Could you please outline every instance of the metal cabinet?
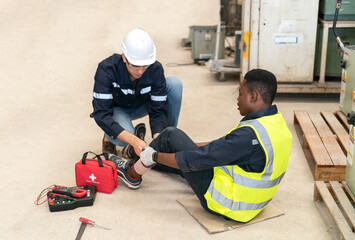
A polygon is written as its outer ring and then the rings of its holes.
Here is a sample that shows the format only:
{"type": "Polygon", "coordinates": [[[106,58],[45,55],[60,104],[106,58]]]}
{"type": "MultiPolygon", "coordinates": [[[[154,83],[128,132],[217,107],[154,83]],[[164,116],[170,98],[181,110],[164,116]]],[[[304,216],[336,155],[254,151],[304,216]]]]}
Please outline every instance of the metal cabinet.
{"type": "Polygon", "coordinates": [[[313,81],[313,73],[316,37],[318,8],[319,1],[299,0],[252,0],[245,0],[243,7],[243,23],[242,27],[243,37],[243,52],[241,62],[242,75],[254,68],[263,68],[273,72],[276,76],[279,82],[287,82],[308,83],[313,81]]]}
{"type": "MultiPolygon", "coordinates": [[[[217,26],[190,26],[190,30],[191,48],[192,57],[195,61],[202,60],[208,60],[214,57],[217,38],[217,26]]],[[[225,53],[224,41],[225,35],[225,28],[221,28],[221,34],[219,44],[219,49],[218,58],[223,60],[225,53]]]]}

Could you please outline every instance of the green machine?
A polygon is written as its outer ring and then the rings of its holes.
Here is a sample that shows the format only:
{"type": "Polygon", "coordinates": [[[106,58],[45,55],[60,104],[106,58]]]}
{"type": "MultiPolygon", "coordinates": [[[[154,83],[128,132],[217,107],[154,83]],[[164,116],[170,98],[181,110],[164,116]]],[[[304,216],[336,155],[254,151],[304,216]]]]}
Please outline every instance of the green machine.
{"type": "MultiPolygon", "coordinates": [[[[336,47],[337,43],[336,39],[329,33],[328,39],[327,52],[326,57],[326,61],[325,76],[330,77],[338,77],[340,78],[342,70],[339,63],[340,63],[343,57],[339,54],[339,50],[336,47]]],[[[314,76],[320,76],[321,50],[323,40],[322,32],[323,34],[323,28],[321,24],[318,24],[317,30],[316,49],[315,55],[314,76]]],[[[337,33],[341,38],[345,46],[355,45],[355,28],[337,28],[337,33]]]]}
{"type": "MultiPolygon", "coordinates": [[[[346,21],[349,20],[355,20],[355,1],[353,0],[343,0],[342,3],[341,3],[343,7],[339,10],[339,15],[338,20],[346,21]]],[[[329,20],[333,20],[334,16],[335,9],[334,0],[320,0],[319,5],[319,14],[321,18],[327,21],[329,20]]]]}
{"type": "MultiPolygon", "coordinates": [[[[326,56],[325,76],[330,77],[340,77],[342,70],[338,63],[342,60],[342,56],[339,53],[338,49],[335,47],[337,43],[336,39],[332,35],[328,35],[328,44],[326,56]]],[[[341,8],[338,9],[337,20],[346,21],[355,21],[355,0],[341,0],[341,8]]],[[[319,17],[325,21],[330,21],[334,20],[335,13],[336,7],[334,0],[319,0],[319,17]]],[[[322,37],[323,29],[322,24],[318,24],[317,29],[316,50],[315,54],[314,73],[315,76],[320,76],[321,50],[323,40],[322,37]]],[[[355,28],[337,28],[336,30],[341,39],[345,46],[355,45],[355,28]]]]}

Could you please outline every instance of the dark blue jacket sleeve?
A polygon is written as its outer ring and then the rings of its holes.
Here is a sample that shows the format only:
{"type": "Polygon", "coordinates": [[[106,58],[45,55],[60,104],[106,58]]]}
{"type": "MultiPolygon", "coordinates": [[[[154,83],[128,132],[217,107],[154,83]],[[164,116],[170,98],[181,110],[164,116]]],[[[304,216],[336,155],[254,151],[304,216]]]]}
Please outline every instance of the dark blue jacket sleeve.
{"type": "Polygon", "coordinates": [[[183,172],[198,171],[209,169],[219,166],[236,165],[242,165],[248,163],[250,155],[252,151],[252,139],[255,139],[255,133],[248,127],[242,127],[244,128],[239,128],[231,132],[231,133],[195,150],[189,150],[177,152],[175,155],[175,157],[180,168],[183,172]]]}
{"type": "Polygon", "coordinates": [[[100,63],[95,76],[95,81],[93,93],[94,95],[92,103],[94,111],[93,111],[92,115],[98,125],[103,131],[114,139],[124,130],[118,123],[113,120],[113,113],[112,90],[112,79],[109,73],[105,72],[100,63]]]}
{"type": "Polygon", "coordinates": [[[166,81],[163,69],[160,63],[158,63],[153,72],[152,78],[152,86],[150,99],[147,105],[147,111],[148,111],[151,130],[152,136],[156,133],[160,133],[162,131],[167,127],[168,123],[167,114],[168,116],[168,104],[166,86],[166,81]]]}

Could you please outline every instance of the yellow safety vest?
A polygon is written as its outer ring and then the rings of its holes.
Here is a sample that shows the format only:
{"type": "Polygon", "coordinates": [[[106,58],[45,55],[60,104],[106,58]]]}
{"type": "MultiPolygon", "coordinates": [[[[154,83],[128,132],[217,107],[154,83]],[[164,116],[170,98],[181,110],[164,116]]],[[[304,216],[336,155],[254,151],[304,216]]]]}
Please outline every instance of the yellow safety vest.
{"type": "Polygon", "coordinates": [[[246,127],[252,128],[256,132],[257,139],[264,151],[266,156],[266,165],[262,173],[247,172],[236,165],[214,167],[214,175],[209,187],[204,196],[207,202],[208,208],[232,219],[241,222],[248,222],[261,212],[272,199],[285,172],[288,164],[292,142],[292,136],[282,115],[279,111],[277,114],[256,119],[241,122],[233,129],[226,134],[228,134],[237,128],[246,127]]]}

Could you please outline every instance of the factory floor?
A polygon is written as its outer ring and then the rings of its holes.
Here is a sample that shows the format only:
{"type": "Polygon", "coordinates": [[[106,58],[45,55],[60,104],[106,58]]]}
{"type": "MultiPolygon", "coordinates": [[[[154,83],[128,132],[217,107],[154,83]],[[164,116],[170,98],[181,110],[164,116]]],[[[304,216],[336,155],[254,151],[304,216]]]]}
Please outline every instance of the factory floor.
{"type": "MultiPolygon", "coordinates": [[[[85,217],[112,229],[86,228],[82,239],[271,239],[297,240],[302,239],[332,239],[313,201],[314,180],[295,132],[293,121],[293,110],[336,110],[338,106],[338,96],[316,95],[278,95],[275,102],[282,113],[293,135],[293,143],[287,172],[272,202],[286,214],[279,217],[234,230],[210,235],[175,199],[191,196],[193,192],[181,177],[153,171],[147,173],[139,190],[130,190],[121,181],[112,194],[98,193],[93,206],[55,213],[49,212],[47,203],[37,206],[33,203],[40,192],[51,184],[75,186],[74,164],[80,160],[83,153],[90,150],[99,153],[101,149],[102,132],[90,116],[91,110],[93,79],[98,62],[114,53],[121,53],[120,46],[124,36],[131,29],[139,27],[148,31],[156,43],[158,60],[163,64],[166,76],[176,76],[183,82],[184,88],[182,108],[178,127],[182,129],[195,141],[209,141],[220,137],[236,125],[241,118],[236,105],[238,82],[238,75],[229,75],[226,82],[219,82],[216,75],[210,73],[206,66],[184,65],[192,62],[191,51],[180,46],[181,39],[188,37],[190,25],[216,25],[218,17],[218,1],[189,0],[171,1],[148,0],[144,1],[120,1],[68,0],[54,1],[34,0],[30,2],[22,0],[1,0],[0,5],[1,52],[0,57],[0,110],[1,114],[0,129],[1,162],[0,167],[1,184],[0,193],[0,239],[74,239],[80,226],[79,217],[85,217]]],[[[150,130],[145,141],[151,142],[150,130]]],[[[148,118],[141,120],[148,125],[148,118]]]]}

